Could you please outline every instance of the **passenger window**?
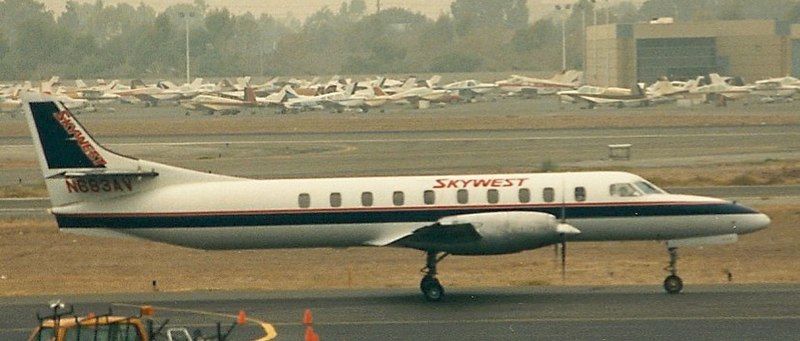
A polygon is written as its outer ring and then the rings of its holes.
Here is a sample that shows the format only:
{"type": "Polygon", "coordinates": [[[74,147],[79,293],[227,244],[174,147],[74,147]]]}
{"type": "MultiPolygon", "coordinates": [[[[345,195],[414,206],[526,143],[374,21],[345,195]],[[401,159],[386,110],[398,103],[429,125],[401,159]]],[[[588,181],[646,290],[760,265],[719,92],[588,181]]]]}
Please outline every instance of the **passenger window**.
{"type": "Polygon", "coordinates": [[[373,205],[373,194],[370,192],[363,192],[361,196],[361,200],[362,206],[368,207],[373,205]]]}
{"type": "Polygon", "coordinates": [[[298,199],[298,203],[300,208],[306,208],[310,207],[310,195],[307,193],[303,193],[299,195],[298,199]]]}
{"type": "Polygon", "coordinates": [[[400,191],[395,191],[393,194],[393,204],[396,206],[400,206],[404,205],[404,192],[400,191]]]}
{"type": "Polygon", "coordinates": [[[340,193],[335,192],[330,194],[330,206],[333,207],[340,207],[342,204],[342,200],[341,193],[340,193]]]}
{"type": "Polygon", "coordinates": [[[543,189],[543,198],[544,202],[553,202],[555,199],[555,192],[553,188],[549,187],[543,189]]]}
{"type": "Polygon", "coordinates": [[[576,187],[574,191],[574,195],[575,201],[580,202],[582,202],[586,200],[586,191],[585,187],[576,187]]]}
{"type": "Polygon", "coordinates": [[[499,202],[499,193],[497,189],[489,189],[487,192],[487,201],[492,204],[495,204],[499,202]]]}
{"type": "Polygon", "coordinates": [[[435,202],[435,192],[432,190],[428,190],[424,191],[424,203],[428,205],[433,205],[435,202]]]}
{"type": "Polygon", "coordinates": [[[526,188],[520,188],[518,194],[520,204],[521,203],[526,203],[530,202],[530,190],[526,188]]]}
{"type": "Polygon", "coordinates": [[[464,204],[468,203],[468,191],[465,189],[459,189],[457,192],[457,202],[460,204],[464,204]]]}

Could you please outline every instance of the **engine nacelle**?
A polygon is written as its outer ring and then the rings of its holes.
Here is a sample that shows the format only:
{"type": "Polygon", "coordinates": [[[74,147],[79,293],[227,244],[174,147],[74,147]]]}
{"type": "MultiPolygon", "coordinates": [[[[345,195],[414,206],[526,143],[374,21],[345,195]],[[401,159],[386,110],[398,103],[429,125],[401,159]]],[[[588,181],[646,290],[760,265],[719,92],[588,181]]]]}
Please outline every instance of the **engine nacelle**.
{"type": "Polygon", "coordinates": [[[512,211],[508,212],[499,212],[468,214],[448,217],[439,220],[437,228],[446,229],[450,226],[472,225],[480,238],[474,241],[458,243],[441,243],[435,249],[453,254],[467,255],[472,254],[499,254],[514,253],[553,244],[560,241],[559,221],[551,214],[536,212],[512,211]]]}

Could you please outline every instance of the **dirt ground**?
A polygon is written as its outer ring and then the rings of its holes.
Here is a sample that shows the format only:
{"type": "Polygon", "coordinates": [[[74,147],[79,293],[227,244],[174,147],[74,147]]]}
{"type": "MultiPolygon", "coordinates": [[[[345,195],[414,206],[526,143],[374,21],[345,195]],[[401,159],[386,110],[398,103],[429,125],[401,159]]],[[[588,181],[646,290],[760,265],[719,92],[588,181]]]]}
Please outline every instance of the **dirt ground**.
{"type": "MultiPolygon", "coordinates": [[[[228,251],[205,251],[182,248],[153,242],[78,236],[59,233],[52,219],[8,220],[0,222],[0,293],[6,296],[122,292],[209,290],[283,290],[341,288],[412,288],[417,287],[425,254],[414,250],[390,248],[311,249],[228,251]]],[[[551,247],[509,255],[472,257],[452,256],[440,263],[440,278],[445,285],[452,287],[493,287],[549,285],[598,285],[659,284],[663,279],[668,258],[664,244],[656,242],[569,243],[566,278],[562,281],[558,259],[551,247]]],[[[774,221],[767,230],[741,237],[738,243],[730,245],[686,248],[680,250],[679,271],[687,285],[702,283],[729,283],[744,283],[767,283],[800,282],[800,231],[796,228],[800,217],[800,206],[758,206],[774,221]]]]}
{"type": "MultiPolygon", "coordinates": [[[[0,296],[88,293],[204,290],[281,290],[339,288],[415,288],[418,284],[425,254],[414,250],[387,248],[314,249],[227,251],[202,251],[143,241],[79,236],[59,233],[52,218],[0,218],[0,296]]],[[[474,257],[451,256],[439,265],[440,278],[447,287],[488,287],[554,285],[595,285],[660,284],[664,277],[668,256],[663,243],[653,242],[570,243],[566,276],[562,281],[558,259],[551,247],[510,255],[474,257]]],[[[179,126],[162,121],[98,120],[86,126],[102,135],[122,135],[140,131],[150,134],[209,134],[234,131],[252,132],[319,131],[393,131],[407,129],[502,129],[509,126],[542,129],[598,125],[597,120],[580,112],[555,116],[543,127],[541,117],[512,112],[489,122],[481,116],[463,115],[456,122],[446,116],[399,116],[393,119],[375,119],[371,116],[334,117],[320,114],[282,118],[241,117],[237,120],[209,118],[212,122],[187,117],[179,126]]],[[[773,223],[767,230],[743,237],[732,245],[680,249],[679,271],[687,286],[698,283],[759,283],[800,282],[800,228],[800,206],[776,201],[766,201],[755,207],[771,216],[773,223]]],[[[800,117],[795,110],[751,114],[746,109],[731,113],[715,110],[705,115],[676,113],[667,116],[651,111],[624,111],[603,123],[614,127],[735,124],[799,124],[800,117]]],[[[648,177],[647,171],[661,175],[661,185],[691,185],[725,176],[735,178],[743,172],[765,172],[764,165],[732,164],[717,168],[687,169],[664,168],[641,170],[641,175],[648,177]]],[[[775,165],[783,183],[798,183],[798,159],[775,165]]],[[[7,120],[0,127],[2,136],[27,136],[26,128],[21,120],[7,120]]],[[[33,196],[44,191],[40,188],[25,192],[33,196]]]]}

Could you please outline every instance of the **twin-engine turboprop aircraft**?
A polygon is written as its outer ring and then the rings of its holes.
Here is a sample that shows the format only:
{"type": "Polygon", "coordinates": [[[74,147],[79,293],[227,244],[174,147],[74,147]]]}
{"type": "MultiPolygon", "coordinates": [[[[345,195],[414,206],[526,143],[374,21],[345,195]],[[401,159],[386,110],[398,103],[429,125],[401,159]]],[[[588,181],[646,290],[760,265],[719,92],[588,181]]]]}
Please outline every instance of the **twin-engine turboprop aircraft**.
{"type": "Polygon", "coordinates": [[[116,154],[99,145],[62,104],[45,95],[29,94],[24,100],[28,122],[52,204],[51,211],[62,231],[106,235],[127,235],[199,249],[247,249],[372,246],[409,247],[428,253],[421,289],[427,300],[439,301],[445,293],[437,277],[437,263],[448,254],[461,255],[509,254],[569,241],[666,240],[670,254],[670,273],[663,285],[669,293],[678,293],[683,285],[675,268],[678,245],[735,242],[738,235],[765,229],[771,220],[764,214],[729,201],[705,197],[670,194],[634,174],[619,172],[594,172],[526,174],[504,174],[256,180],[198,172],[116,154]]]}

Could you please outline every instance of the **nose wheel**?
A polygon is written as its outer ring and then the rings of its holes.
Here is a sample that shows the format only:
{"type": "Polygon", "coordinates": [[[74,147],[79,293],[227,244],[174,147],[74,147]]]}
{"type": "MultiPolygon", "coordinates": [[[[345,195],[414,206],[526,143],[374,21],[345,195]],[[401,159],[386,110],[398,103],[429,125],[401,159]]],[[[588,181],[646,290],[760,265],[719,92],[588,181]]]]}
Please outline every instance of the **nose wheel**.
{"type": "Polygon", "coordinates": [[[420,288],[426,300],[434,302],[440,301],[444,296],[444,289],[436,276],[437,274],[436,265],[449,254],[445,253],[440,257],[438,257],[438,251],[427,251],[426,258],[426,266],[421,270],[425,274],[420,283],[420,288]]]}
{"type": "Polygon", "coordinates": [[[664,269],[670,273],[670,275],[666,277],[664,281],[663,286],[666,292],[670,294],[676,294],[681,292],[683,288],[683,282],[681,278],[677,275],[677,270],[676,265],[678,257],[677,247],[668,247],[668,251],[670,256],[670,260],[669,265],[664,269]]]}

